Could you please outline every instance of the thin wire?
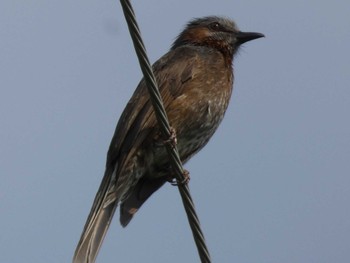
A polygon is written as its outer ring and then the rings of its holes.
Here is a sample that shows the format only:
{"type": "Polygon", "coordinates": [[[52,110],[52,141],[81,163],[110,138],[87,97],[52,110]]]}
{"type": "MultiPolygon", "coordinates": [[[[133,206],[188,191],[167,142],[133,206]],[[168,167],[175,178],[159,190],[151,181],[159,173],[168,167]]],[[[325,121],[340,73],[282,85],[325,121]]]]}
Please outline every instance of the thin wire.
{"type": "MultiPolygon", "coordinates": [[[[120,0],[134,46],[144,77],[159,126],[164,138],[171,138],[171,130],[167,116],[164,108],[162,99],[149,61],[146,52],[136,20],[134,12],[130,1],[126,0],[120,0]]],[[[201,229],[198,217],[195,210],[194,204],[191,197],[189,189],[187,184],[178,183],[178,187],[183,203],[194,238],[200,258],[202,263],[211,263],[210,255],[206,245],[203,233],[201,229]]],[[[165,146],[169,155],[171,164],[175,172],[177,182],[182,182],[185,180],[184,173],[184,169],[182,165],[176,145],[165,144],[165,146]]]]}

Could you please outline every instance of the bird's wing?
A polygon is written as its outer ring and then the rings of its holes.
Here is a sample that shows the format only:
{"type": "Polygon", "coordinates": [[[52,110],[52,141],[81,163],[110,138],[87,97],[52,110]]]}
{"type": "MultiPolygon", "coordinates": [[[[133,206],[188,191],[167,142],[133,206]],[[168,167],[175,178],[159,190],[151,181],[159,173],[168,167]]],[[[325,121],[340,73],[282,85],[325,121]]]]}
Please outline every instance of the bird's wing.
{"type": "MultiPolygon", "coordinates": [[[[129,179],[127,174],[123,173],[125,166],[139,148],[142,143],[147,137],[157,126],[157,121],[152,107],[144,80],[142,80],[125,108],[119,121],[107,154],[106,170],[100,186],[94,200],[93,205],[74,255],[73,263],[93,263],[112,219],[120,197],[120,193],[124,193],[129,179]]],[[[184,83],[190,80],[194,73],[194,68],[196,57],[195,51],[176,49],[169,52],[155,63],[153,67],[165,108],[169,106],[172,100],[182,94],[184,83]]]]}

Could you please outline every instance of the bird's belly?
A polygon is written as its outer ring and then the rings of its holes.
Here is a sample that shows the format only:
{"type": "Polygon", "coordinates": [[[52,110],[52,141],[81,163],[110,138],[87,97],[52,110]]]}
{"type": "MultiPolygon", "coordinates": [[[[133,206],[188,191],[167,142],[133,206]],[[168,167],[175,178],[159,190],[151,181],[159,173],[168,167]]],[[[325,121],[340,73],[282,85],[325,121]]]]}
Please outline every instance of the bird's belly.
{"type": "Polygon", "coordinates": [[[213,135],[218,127],[221,121],[223,113],[216,112],[216,114],[212,114],[211,109],[209,103],[201,113],[197,118],[187,121],[186,125],[189,127],[186,129],[179,129],[178,140],[178,144],[177,144],[180,156],[183,162],[185,162],[206,145],[209,140],[213,135]]]}
{"type": "MultiPolygon", "coordinates": [[[[179,152],[181,160],[183,163],[187,162],[190,158],[205,146],[217,129],[222,119],[226,109],[226,105],[219,104],[209,100],[201,105],[195,105],[186,109],[188,115],[181,114],[182,118],[170,119],[171,126],[175,129],[177,141],[177,148],[179,152]]],[[[164,146],[163,140],[160,140],[153,144],[151,152],[152,154],[151,162],[149,166],[151,172],[149,174],[153,177],[158,177],[168,175],[171,171],[168,154],[164,146]]]]}

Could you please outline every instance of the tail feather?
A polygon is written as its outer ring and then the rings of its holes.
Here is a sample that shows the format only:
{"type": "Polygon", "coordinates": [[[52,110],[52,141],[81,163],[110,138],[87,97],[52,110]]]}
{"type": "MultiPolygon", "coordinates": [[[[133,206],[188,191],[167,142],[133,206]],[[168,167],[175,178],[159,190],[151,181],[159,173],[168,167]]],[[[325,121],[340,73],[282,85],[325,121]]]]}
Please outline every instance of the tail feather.
{"type": "Polygon", "coordinates": [[[91,263],[95,262],[98,252],[108,229],[114,214],[117,205],[115,201],[106,207],[99,210],[95,216],[95,220],[94,220],[89,228],[82,236],[75,252],[73,260],[73,263],[91,263]]]}
{"type": "MultiPolygon", "coordinates": [[[[116,198],[111,200],[107,195],[111,182],[111,176],[106,172],[94,201],[93,206],[89,215],[79,242],[76,249],[73,259],[73,263],[94,263],[100,248],[111,222],[119,201],[120,196],[116,196],[116,198]]],[[[166,182],[165,178],[150,179],[147,177],[142,177],[131,192],[128,198],[122,201],[120,209],[120,222],[124,228],[131,220],[136,212],[148,198],[166,182]]]]}
{"type": "Polygon", "coordinates": [[[108,229],[114,214],[116,208],[118,204],[118,198],[114,198],[112,201],[108,200],[108,193],[110,188],[113,184],[112,181],[114,170],[109,170],[107,169],[101,183],[93,203],[93,205],[88,217],[81,236],[74,255],[73,259],[73,263],[94,263],[101,245],[108,229]]]}

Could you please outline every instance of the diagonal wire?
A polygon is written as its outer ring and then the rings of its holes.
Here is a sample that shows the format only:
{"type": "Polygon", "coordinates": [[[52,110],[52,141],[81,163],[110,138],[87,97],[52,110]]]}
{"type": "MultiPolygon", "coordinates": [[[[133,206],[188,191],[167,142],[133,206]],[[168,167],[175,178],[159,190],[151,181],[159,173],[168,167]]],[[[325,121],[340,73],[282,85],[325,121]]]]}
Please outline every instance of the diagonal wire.
{"type": "MultiPolygon", "coordinates": [[[[141,36],[140,32],[131,3],[127,0],[120,0],[134,46],[140,65],[142,71],[146,82],[150,97],[155,113],[161,132],[165,138],[171,138],[171,129],[169,123],[158,88],[150,63],[146,54],[146,51],[141,36]]],[[[211,263],[210,255],[206,245],[203,233],[200,227],[200,225],[189,190],[188,185],[179,183],[178,187],[189,222],[199,255],[202,263],[211,263]]],[[[169,155],[171,164],[175,172],[177,182],[184,182],[184,171],[177,148],[169,144],[165,144],[167,151],[169,155]]]]}

